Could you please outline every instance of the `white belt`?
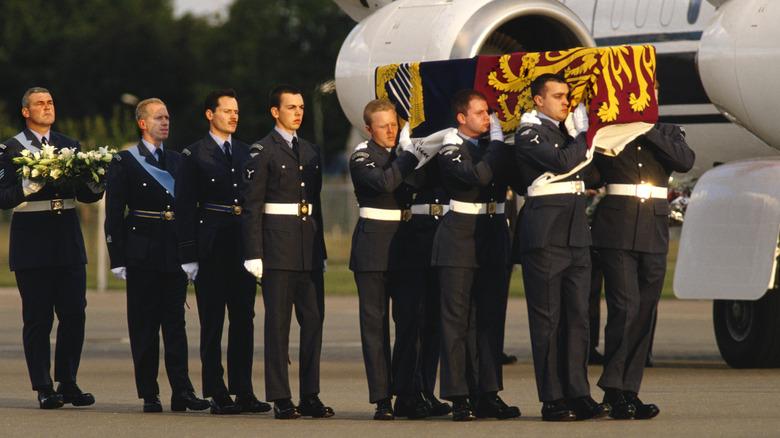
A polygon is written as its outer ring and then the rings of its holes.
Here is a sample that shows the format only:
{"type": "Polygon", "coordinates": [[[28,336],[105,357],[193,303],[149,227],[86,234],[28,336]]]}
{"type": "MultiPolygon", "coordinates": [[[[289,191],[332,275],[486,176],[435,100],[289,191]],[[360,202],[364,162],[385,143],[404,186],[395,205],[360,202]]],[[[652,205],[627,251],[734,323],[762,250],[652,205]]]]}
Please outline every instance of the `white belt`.
{"type": "Polygon", "coordinates": [[[66,209],[71,209],[75,208],[75,199],[71,198],[66,199],[56,199],[24,202],[15,207],[13,211],[16,213],[29,212],[52,211],[58,211],[66,209]]]}
{"type": "Polygon", "coordinates": [[[470,214],[503,214],[505,210],[505,205],[503,202],[499,203],[494,202],[486,203],[470,203],[453,200],[450,200],[449,206],[451,210],[459,213],[470,214]]]}
{"type": "Polygon", "coordinates": [[[299,216],[312,214],[313,207],[311,204],[297,203],[264,203],[264,213],[274,215],[294,215],[299,216]]]}
{"type": "Polygon", "coordinates": [[[557,182],[551,183],[537,187],[527,187],[527,196],[531,197],[558,194],[582,194],[585,190],[585,185],[583,181],[568,181],[564,182],[557,182]]]}
{"type": "Polygon", "coordinates": [[[363,218],[376,220],[391,221],[408,221],[411,217],[411,210],[380,209],[379,208],[363,207],[359,207],[359,216],[363,218]]]}
{"type": "Polygon", "coordinates": [[[411,213],[414,215],[419,215],[442,216],[449,211],[449,205],[439,204],[415,204],[411,206],[411,213]]]}
{"type": "Polygon", "coordinates": [[[656,187],[649,184],[642,184],[638,185],[628,184],[608,184],[606,187],[606,191],[607,195],[634,196],[643,199],[653,198],[662,199],[668,199],[668,189],[665,187],[656,187]]]}

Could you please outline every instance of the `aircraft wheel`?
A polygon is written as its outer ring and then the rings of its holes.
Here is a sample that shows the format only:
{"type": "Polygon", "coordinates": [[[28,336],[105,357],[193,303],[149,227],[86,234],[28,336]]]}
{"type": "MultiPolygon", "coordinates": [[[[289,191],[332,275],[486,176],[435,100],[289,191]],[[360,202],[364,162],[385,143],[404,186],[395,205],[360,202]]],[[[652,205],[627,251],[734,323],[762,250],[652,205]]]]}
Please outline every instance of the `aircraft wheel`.
{"type": "Polygon", "coordinates": [[[713,304],[713,320],[716,339],[721,355],[727,364],[735,368],[767,368],[780,366],[780,308],[780,291],[770,290],[760,299],[756,301],[736,300],[715,300],[713,304]]]}

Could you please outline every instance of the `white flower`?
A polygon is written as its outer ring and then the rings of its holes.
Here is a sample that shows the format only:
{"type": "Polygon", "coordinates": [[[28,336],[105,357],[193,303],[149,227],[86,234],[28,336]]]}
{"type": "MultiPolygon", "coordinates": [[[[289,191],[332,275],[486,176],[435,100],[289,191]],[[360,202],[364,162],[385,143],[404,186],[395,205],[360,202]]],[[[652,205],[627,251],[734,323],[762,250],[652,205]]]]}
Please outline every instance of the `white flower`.
{"type": "Polygon", "coordinates": [[[40,160],[41,158],[41,154],[40,152],[37,152],[33,153],[33,158],[36,160],[40,160]]]}
{"type": "Polygon", "coordinates": [[[23,149],[21,153],[22,156],[25,157],[29,157],[31,155],[31,151],[27,149],[23,149]]]}
{"type": "Polygon", "coordinates": [[[46,157],[51,157],[56,154],[54,154],[54,146],[48,145],[44,145],[42,148],[43,156],[46,157]]]}
{"type": "Polygon", "coordinates": [[[67,160],[71,158],[75,155],[75,149],[73,148],[65,148],[60,150],[59,154],[59,158],[62,160],[67,160]]]}
{"type": "Polygon", "coordinates": [[[83,152],[78,152],[76,155],[78,159],[82,160],[86,159],[87,155],[83,152]]]}
{"type": "Polygon", "coordinates": [[[59,169],[53,169],[50,174],[51,178],[53,179],[57,179],[62,175],[62,171],[59,169]]]}
{"type": "Polygon", "coordinates": [[[40,175],[40,171],[37,169],[32,169],[31,174],[30,172],[30,177],[35,178],[39,177],[40,175]]]}
{"type": "Polygon", "coordinates": [[[22,170],[24,178],[29,178],[30,176],[30,167],[28,166],[23,166],[23,170],[22,170]]]}
{"type": "Polygon", "coordinates": [[[106,169],[101,167],[97,169],[97,174],[100,175],[104,175],[106,173],[106,169]]]}

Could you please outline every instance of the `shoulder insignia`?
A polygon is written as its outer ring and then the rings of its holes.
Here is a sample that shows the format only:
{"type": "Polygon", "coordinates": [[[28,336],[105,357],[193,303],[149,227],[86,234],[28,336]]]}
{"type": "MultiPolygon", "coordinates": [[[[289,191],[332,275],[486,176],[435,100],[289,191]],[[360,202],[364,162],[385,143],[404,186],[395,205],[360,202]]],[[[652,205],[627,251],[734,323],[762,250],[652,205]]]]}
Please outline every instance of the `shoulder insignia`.
{"type": "Polygon", "coordinates": [[[257,142],[256,142],[251,145],[249,152],[250,157],[254,157],[262,151],[263,151],[264,147],[261,143],[257,142]]]}
{"type": "Polygon", "coordinates": [[[6,149],[7,145],[5,144],[0,144],[0,151],[4,151],[6,149]]]}
{"type": "Polygon", "coordinates": [[[370,156],[368,152],[362,151],[356,151],[358,152],[354,152],[350,158],[350,161],[354,161],[359,162],[364,161],[370,158],[370,156]]]}
{"type": "Polygon", "coordinates": [[[191,151],[187,148],[185,148],[181,153],[182,156],[189,156],[191,155],[191,151]]]}
{"type": "Polygon", "coordinates": [[[113,157],[116,161],[120,161],[122,160],[122,156],[121,155],[117,153],[118,154],[114,154],[113,157]]]}
{"type": "Polygon", "coordinates": [[[459,147],[456,145],[448,145],[444,147],[440,150],[440,154],[443,155],[449,155],[457,151],[458,151],[459,147]]]}
{"type": "Polygon", "coordinates": [[[249,168],[245,168],[246,172],[246,179],[248,180],[252,180],[253,178],[253,174],[254,174],[256,170],[254,169],[249,168]]]}
{"type": "Polygon", "coordinates": [[[367,141],[364,141],[360,143],[355,147],[355,151],[356,151],[368,148],[367,147],[368,143],[367,141]]]}

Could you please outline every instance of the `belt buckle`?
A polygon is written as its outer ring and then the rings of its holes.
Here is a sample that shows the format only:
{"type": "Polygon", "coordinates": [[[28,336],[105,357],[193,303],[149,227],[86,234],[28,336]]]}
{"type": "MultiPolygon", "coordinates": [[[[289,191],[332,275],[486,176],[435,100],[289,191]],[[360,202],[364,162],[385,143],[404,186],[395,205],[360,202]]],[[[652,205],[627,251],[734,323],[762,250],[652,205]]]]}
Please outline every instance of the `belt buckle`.
{"type": "Polygon", "coordinates": [[[174,212],[169,210],[167,210],[161,212],[161,219],[168,221],[172,221],[174,218],[174,212]]]}
{"type": "Polygon", "coordinates": [[[412,216],[411,209],[404,209],[402,210],[401,211],[401,220],[404,221],[410,221],[412,216]]]}
{"type": "Polygon", "coordinates": [[[648,199],[651,197],[652,193],[652,185],[648,184],[638,184],[640,185],[636,185],[636,196],[642,199],[648,199]]]}
{"type": "Polygon", "coordinates": [[[429,214],[433,216],[442,216],[443,214],[443,205],[441,204],[430,204],[430,207],[429,214]]]}
{"type": "Polygon", "coordinates": [[[303,215],[304,216],[308,215],[309,212],[309,208],[307,203],[298,203],[298,211],[297,215],[299,216],[303,215]]]}
{"type": "Polygon", "coordinates": [[[487,214],[495,214],[496,212],[496,202],[491,202],[487,203],[487,214]]]}
{"type": "Polygon", "coordinates": [[[232,205],[231,208],[231,213],[236,216],[241,215],[242,211],[242,207],[238,205],[232,205]]]}
{"type": "Polygon", "coordinates": [[[582,194],[584,191],[584,185],[583,181],[573,181],[571,182],[572,186],[572,192],[575,194],[582,194]]]}
{"type": "Polygon", "coordinates": [[[54,211],[59,211],[64,209],[64,204],[63,199],[52,199],[50,202],[51,210],[54,211]]]}

